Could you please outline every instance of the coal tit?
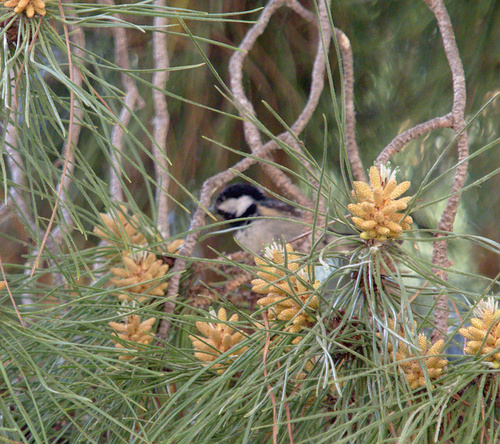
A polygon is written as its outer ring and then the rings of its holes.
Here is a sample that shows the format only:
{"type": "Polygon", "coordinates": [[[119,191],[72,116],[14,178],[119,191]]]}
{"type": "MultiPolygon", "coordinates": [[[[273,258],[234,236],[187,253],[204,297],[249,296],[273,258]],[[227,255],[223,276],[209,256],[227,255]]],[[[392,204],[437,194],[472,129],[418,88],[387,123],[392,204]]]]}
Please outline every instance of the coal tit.
{"type": "Polygon", "coordinates": [[[265,245],[275,241],[284,240],[288,242],[298,237],[308,230],[302,222],[302,213],[294,207],[288,204],[266,196],[262,190],[253,185],[245,183],[237,183],[226,187],[216,198],[212,207],[213,212],[226,220],[231,222],[231,226],[236,229],[235,239],[245,247],[253,252],[259,253],[265,245]],[[237,220],[241,218],[254,218],[256,219],[237,220]]]}

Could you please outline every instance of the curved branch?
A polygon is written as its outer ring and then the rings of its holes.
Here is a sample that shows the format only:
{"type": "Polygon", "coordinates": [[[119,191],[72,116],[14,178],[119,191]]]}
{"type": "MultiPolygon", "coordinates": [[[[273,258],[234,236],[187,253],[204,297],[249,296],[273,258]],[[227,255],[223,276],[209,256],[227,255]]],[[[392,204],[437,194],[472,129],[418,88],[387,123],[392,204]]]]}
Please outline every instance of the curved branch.
{"type": "MultiPolygon", "coordinates": [[[[261,134],[254,122],[256,118],[256,112],[251,102],[247,97],[243,85],[243,63],[259,36],[263,34],[271,18],[278,9],[287,4],[287,0],[271,0],[263,10],[258,20],[247,32],[239,47],[239,51],[235,51],[230,58],[228,68],[230,80],[230,87],[236,101],[236,105],[240,115],[244,118],[243,125],[245,139],[253,154],[262,144],[261,134]]],[[[300,203],[311,206],[311,202],[306,197],[291,181],[282,171],[272,165],[266,164],[261,164],[262,168],[278,187],[286,192],[300,203]]]]}
{"type": "Polygon", "coordinates": [[[451,128],[453,124],[452,114],[450,113],[441,117],[437,117],[414,127],[396,136],[383,150],[376,159],[376,165],[378,168],[382,164],[386,164],[393,155],[397,153],[406,146],[409,142],[438,128],[451,128]]]}
{"type": "Polygon", "coordinates": [[[315,14],[307,9],[297,0],[287,0],[286,5],[291,9],[298,15],[305,20],[310,24],[317,27],[317,18],[315,14]]]}
{"type": "MultiPolygon", "coordinates": [[[[239,47],[239,51],[235,51],[231,57],[229,63],[230,82],[231,90],[236,100],[239,113],[245,119],[243,124],[245,139],[253,154],[262,146],[262,142],[260,132],[254,122],[256,115],[255,109],[245,93],[243,85],[243,64],[249,52],[253,47],[257,39],[265,30],[273,14],[282,6],[287,6],[309,21],[311,17],[301,5],[294,1],[288,0],[278,0],[269,2],[262,12],[257,23],[248,31],[239,47]]],[[[292,132],[296,137],[302,132],[315,110],[324,85],[325,63],[326,58],[325,54],[328,50],[331,39],[331,35],[326,7],[330,4],[327,0],[326,5],[322,2],[319,6],[319,18],[321,28],[325,41],[318,39],[318,46],[312,72],[312,77],[309,98],[301,113],[291,127],[292,132]]],[[[279,188],[285,191],[300,204],[311,207],[312,203],[292,182],[282,171],[272,165],[262,163],[262,167],[273,180],[279,188]]],[[[300,145],[292,142],[291,147],[300,153],[300,145]]],[[[310,165],[305,164],[305,168],[310,170],[310,165]]]]}
{"type": "MultiPolygon", "coordinates": [[[[75,166],[75,159],[74,150],[77,146],[81,130],[81,122],[83,118],[83,107],[73,95],[72,99],[73,103],[73,110],[71,131],[68,131],[68,139],[65,143],[62,153],[63,158],[67,160],[67,170],[62,182],[58,184],[57,193],[61,192],[61,211],[63,215],[65,223],[65,228],[73,227],[74,223],[71,214],[66,207],[65,204],[70,198],[67,191],[73,179],[73,174],[75,166]]],[[[72,57],[80,59],[84,59],[85,36],[82,28],[74,25],[69,25],[69,30],[71,34],[70,39],[73,44],[72,57]]],[[[72,77],[75,89],[81,89],[83,80],[78,68],[72,65],[72,77]]],[[[63,237],[63,232],[60,224],[54,230],[52,234],[53,241],[57,244],[61,244],[63,237]]]]}
{"type": "Polygon", "coordinates": [[[356,180],[367,181],[367,176],[360,157],[355,135],[355,126],[356,124],[354,98],[354,73],[352,48],[349,40],[346,34],[335,27],[335,33],[342,59],[342,65],[344,81],[343,87],[344,91],[345,117],[344,140],[349,161],[353,175],[356,180]]]}
{"type": "MultiPolygon", "coordinates": [[[[73,144],[77,143],[80,131],[80,125],[74,122],[76,109],[76,105],[74,88],[70,88],[70,104],[69,121],[67,139],[63,150],[64,162],[62,168],[60,181],[57,188],[57,192],[52,213],[31,269],[30,276],[31,278],[39,264],[42,253],[46,244],[55,246],[56,242],[51,231],[57,212],[60,202],[64,203],[67,200],[66,189],[72,181],[71,173],[74,169],[74,148],[73,144]],[[49,243],[49,237],[51,238],[49,243]]],[[[73,62],[73,56],[71,51],[68,25],[64,23],[63,28],[67,52],[69,71],[69,77],[71,82],[75,83],[75,72],[78,78],[79,76],[78,70],[75,69],[73,62]]],[[[66,222],[70,226],[74,223],[69,211],[63,208],[62,212],[66,222]]],[[[60,0],[58,2],[59,13],[64,21],[65,17],[64,9],[60,0]]],[[[62,232],[59,228],[57,239],[62,240],[62,232]]],[[[61,275],[55,275],[56,279],[60,279],[61,275]]],[[[55,248],[52,248],[52,253],[56,254],[55,248]]]]}
{"type": "MultiPolygon", "coordinates": [[[[444,50],[451,70],[453,87],[452,126],[457,138],[458,164],[449,197],[440,219],[437,230],[441,232],[446,231],[451,232],[457,212],[462,189],[465,182],[468,166],[467,158],[469,154],[469,142],[467,133],[465,129],[465,120],[466,92],[465,77],[451,22],[443,0],[424,0],[435,16],[443,42],[444,50]]],[[[444,294],[438,297],[435,310],[433,338],[440,338],[447,329],[448,311],[448,301],[444,294]]],[[[441,274],[443,279],[447,279],[447,273],[442,271],[449,266],[447,255],[448,244],[446,240],[435,240],[433,247],[432,263],[435,267],[434,272],[441,274]]],[[[437,239],[443,236],[439,234],[435,234],[437,239]]]]}

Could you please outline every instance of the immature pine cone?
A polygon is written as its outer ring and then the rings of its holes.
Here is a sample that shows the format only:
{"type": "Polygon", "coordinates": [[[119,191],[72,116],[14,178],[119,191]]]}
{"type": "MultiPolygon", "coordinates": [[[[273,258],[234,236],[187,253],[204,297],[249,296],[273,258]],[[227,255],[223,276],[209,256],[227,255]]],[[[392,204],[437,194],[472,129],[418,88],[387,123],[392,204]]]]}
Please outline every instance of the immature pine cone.
{"type": "MultiPolygon", "coordinates": [[[[128,292],[137,294],[136,301],[141,302],[150,298],[150,296],[163,296],[165,291],[168,286],[168,282],[157,282],[168,272],[169,266],[158,259],[154,253],[141,251],[136,253],[130,254],[124,250],[123,255],[124,267],[111,267],[111,272],[116,276],[109,281],[117,287],[127,287],[128,292]]],[[[133,298],[129,295],[124,293],[116,294],[121,301],[129,301],[133,298]]]]}
{"type": "Polygon", "coordinates": [[[10,8],[14,8],[14,12],[18,14],[24,11],[28,18],[32,18],[36,12],[40,16],[46,16],[46,3],[42,0],[2,0],[4,7],[10,8]]]}
{"type": "MultiPolygon", "coordinates": [[[[222,322],[196,322],[196,326],[199,331],[206,338],[202,338],[192,335],[189,336],[195,350],[194,356],[207,365],[216,359],[219,355],[233,349],[232,356],[239,356],[245,351],[247,347],[236,347],[244,338],[243,334],[234,331],[231,326],[227,324],[227,314],[225,308],[220,308],[217,318],[222,322]]],[[[213,366],[219,374],[223,373],[226,366],[232,361],[229,359],[224,363],[218,363],[213,366]]],[[[229,323],[238,321],[238,314],[233,314],[229,320],[229,323]]],[[[214,318],[216,313],[213,313],[214,318]]]]}
{"type": "Polygon", "coordinates": [[[460,334],[467,340],[464,350],[465,353],[471,355],[487,355],[484,359],[487,365],[496,369],[500,368],[500,310],[497,303],[492,296],[478,303],[477,308],[473,311],[477,318],[471,318],[471,322],[472,326],[459,329],[460,334]]]}
{"type": "Polygon", "coordinates": [[[389,169],[383,166],[379,170],[374,166],[369,170],[370,184],[355,180],[351,196],[358,202],[354,204],[349,204],[348,209],[353,215],[352,220],[356,226],[362,230],[360,237],[365,240],[375,239],[379,241],[385,241],[389,238],[398,238],[404,230],[409,230],[412,218],[399,213],[407,208],[407,204],[411,197],[397,198],[408,190],[410,182],[406,181],[398,185],[395,179],[395,171],[391,173],[389,169]]]}
{"type": "Polygon", "coordinates": [[[121,248],[125,246],[132,245],[141,246],[147,243],[147,241],[143,234],[138,231],[139,224],[137,215],[130,217],[127,214],[126,207],[120,204],[120,208],[114,213],[107,214],[105,213],[99,213],[103,226],[96,226],[94,229],[94,234],[99,237],[108,242],[116,245],[121,248]]]}
{"type": "MultiPolygon", "coordinates": [[[[423,357],[418,359],[416,355],[403,340],[398,340],[398,348],[394,357],[394,345],[390,339],[388,343],[388,349],[389,355],[393,361],[397,363],[404,373],[411,389],[413,390],[426,385],[425,374],[427,374],[430,380],[434,380],[440,377],[448,363],[447,359],[439,356],[444,345],[444,340],[439,340],[433,345],[423,333],[418,336],[420,353],[417,355],[423,357]],[[422,366],[422,361],[425,366],[425,371],[422,366]]],[[[393,329],[395,323],[390,324],[393,329]]]]}
{"type": "MultiPolygon", "coordinates": [[[[265,248],[265,257],[279,266],[277,268],[259,257],[255,257],[255,262],[262,270],[256,273],[260,278],[252,280],[253,292],[267,295],[256,302],[263,307],[268,306],[268,313],[269,319],[277,319],[283,321],[289,321],[293,319],[292,324],[285,330],[291,333],[298,333],[305,327],[310,327],[315,319],[307,312],[316,310],[319,305],[318,297],[312,293],[320,285],[319,281],[309,282],[309,274],[304,269],[300,270],[297,260],[301,257],[293,249],[289,243],[285,245],[286,255],[282,246],[275,243],[265,248]]],[[[298,342],[301,338],[295,338],[294,343],[298,342]]]]}
{"type": "MultiPolygon", "coordinates": [[[[125,318],[125,323],[109,322],[109,326],[115,330],[116,334],[120,339],[128,341],[135,344],[148,345],[153,341],[154,335],[149,334],[157,319],[153,317],[141,322],[140,315],[130,315],[125,318]]],[[[120,355],[119,359],[124,360],[128,360],[135,357],[131,354],[120,355]]],[[[116,348],[120,348],[124,349],[127,347],[118,341],[113,341],[116,348]]],[[[130,347],[135,347],[132,343],[130,347]]]]}

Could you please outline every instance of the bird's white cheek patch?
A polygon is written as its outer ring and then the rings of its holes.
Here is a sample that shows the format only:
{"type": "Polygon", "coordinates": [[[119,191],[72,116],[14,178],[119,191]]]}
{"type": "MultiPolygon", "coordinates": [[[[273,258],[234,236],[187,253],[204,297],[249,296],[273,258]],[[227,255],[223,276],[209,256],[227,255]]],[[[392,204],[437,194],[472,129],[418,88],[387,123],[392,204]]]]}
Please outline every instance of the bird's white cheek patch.
{"type": "Polygon", "coordinates": [[[237,218],[241,217],[254,202],[254,200],[249,196],[242,196],[238,198],[232,198],[228,199],[220,204],[218,208],[222,211],[229,214],[234,214],[234,217],[237,218]]]}

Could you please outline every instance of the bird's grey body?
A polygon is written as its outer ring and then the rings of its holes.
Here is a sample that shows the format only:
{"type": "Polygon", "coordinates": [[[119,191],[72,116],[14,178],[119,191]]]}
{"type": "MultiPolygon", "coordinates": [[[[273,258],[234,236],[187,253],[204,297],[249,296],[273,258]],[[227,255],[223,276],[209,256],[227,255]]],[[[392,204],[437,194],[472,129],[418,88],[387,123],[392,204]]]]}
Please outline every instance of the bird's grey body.
{"type": "MultiPolygon", "coordinates": [[[[274,241],[282,241],[289,242],[299,237],[304,231],[304,226],[298,222],[294,222],[289,220],[269,219],[255,219],[248,227],[239,229],[235,235],[235,239],[245,247],[253,251],[260,251],[266,244],[270,244],[274,241]]],[[[274,217],[284,217],[282,215],[274,217]]]]}
{"type": "Polygon", "coordinates": [[[302,218],[301,212],[292,206],[277,200],[268,197],[258,188],[249,184],[235,184],[227,187],[218,195],[214,202],[213,209],[218,215],[231,222],[232,226],[236,228],[235,239],[245,247],[254,252],[259,253],[265,245],[275,241],[291,241],[307,231],[307,227],[301,222],[302,218]],[[237,220],[241,218],[251,218],[243,220],[237,220]]]}

